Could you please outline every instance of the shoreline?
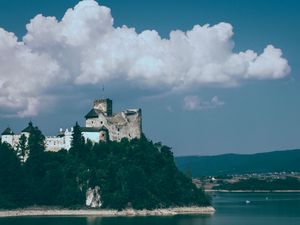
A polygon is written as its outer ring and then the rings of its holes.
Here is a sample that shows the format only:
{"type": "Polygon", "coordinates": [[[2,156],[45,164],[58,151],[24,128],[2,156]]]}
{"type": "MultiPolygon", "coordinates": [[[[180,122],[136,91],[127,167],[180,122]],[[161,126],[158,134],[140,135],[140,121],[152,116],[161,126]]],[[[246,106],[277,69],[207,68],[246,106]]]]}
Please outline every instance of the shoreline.
{"type": "Polygon", "coordinates": [[[244,193],[242,192],[247,193],[299,193],[300,191],[300,190],[226,190],[222,189],[218,190],[210,189],[209,190],[205,190],[205,192],[226,192],[231,193],[229,192],[234,193],[244,193]]]}
{"type": "Polygon", "coordinates": [[[164,216],[187,215],[202,215],[204,214],[209,215],[214,214],[215,210],[211,205],[206,207],[181,207],[160,209],[150,210],[141,210],[127,209],[120,211],[116,210],[102,209],[81,209],[77,210],[67,209],[26,209],[4,210],[0,210],[0,217],[9,217],[32,216],[97,216],[101,217],[130,216],[164,216]]]}

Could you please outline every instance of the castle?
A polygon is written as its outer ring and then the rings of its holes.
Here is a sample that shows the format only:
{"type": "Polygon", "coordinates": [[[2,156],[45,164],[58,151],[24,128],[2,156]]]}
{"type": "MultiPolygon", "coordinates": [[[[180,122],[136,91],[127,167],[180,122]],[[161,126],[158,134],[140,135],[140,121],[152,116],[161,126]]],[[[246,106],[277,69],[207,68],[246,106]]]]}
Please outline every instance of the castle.
{"type": "MultiPolygon", "coordinates": [[[[98,143],[101,141],[105,141],[109,140],[114,141],[121,141],[122,138],[127,138],[130,140],[136,138],[140,138],[142,134],[142,120],[141,109],[127,109],[114,115],[112,107],[112,100],[108,99],[99,99],[94,101],[93,107],[85,116],[85,126],[80,128],[83,136],[86,141],[89,140],[93,143],[98,143]]],[[[45,145],[46,151],[58,151],[62,149],[70,150],[71,146],[73,128],[69,129],[60,129],[57,136],[45,136],[45,145]]],[[[11,145],[15,149],[17,149],[21,135],[24,135],[28,138],[34,125],[30,122],[26,128],[22,130],[20,134],[15,134],[9,127],[5,129],[1,135],[1,142],[5,142],[11,145]]]]}

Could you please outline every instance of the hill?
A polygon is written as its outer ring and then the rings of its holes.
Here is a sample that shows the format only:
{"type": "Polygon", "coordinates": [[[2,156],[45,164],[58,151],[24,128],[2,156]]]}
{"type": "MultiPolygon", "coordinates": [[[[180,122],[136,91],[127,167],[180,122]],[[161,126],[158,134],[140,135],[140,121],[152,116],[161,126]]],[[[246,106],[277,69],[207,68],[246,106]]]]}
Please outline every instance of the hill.
{"type": "Polygon", "coordinates": [[[275,151],[271,152],[252,154],[227,154],[211,156],[186,156],[176,157],[175,159],[177,167],[182,171],[186,173],[191,173],[193,177],[210,176],[222,175],[227,174],[236,174],[257,173],[280,172],[286,171],[287,172],[296,171],[300,171],[300,149],[295,150],[275,151]]]}
{"type": "Polygon", "coordinates": [[[129,140],[124,137],[120,142],[108,141],[93,144],[90,140],[85,142],[77,122],[73,130],[71,146],[69,151],[62,149],[57,152],[45,151],[45,138],[37,127],[33,127],[28,138],[24,143],[24,152],[28,152],[28,159],[24,160],[10,145],[5,142],[0,144],[0,209],[36,206],[49,206],[73,208],[80,208],[89,207],[121,210],[126,208],[141,209],[150,209],[195,206],[210,206],[210,199],[202,189],[196,187],[192,180],[177,169],[171,149],[167,146],[152,142],[143,135],[140,139],[129,140]]]}

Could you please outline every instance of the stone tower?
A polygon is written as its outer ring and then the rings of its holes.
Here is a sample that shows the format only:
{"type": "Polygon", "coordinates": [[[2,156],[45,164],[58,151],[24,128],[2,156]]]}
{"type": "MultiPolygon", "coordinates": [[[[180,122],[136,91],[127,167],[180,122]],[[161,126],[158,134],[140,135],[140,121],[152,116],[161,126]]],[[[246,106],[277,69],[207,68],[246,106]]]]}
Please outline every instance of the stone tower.
{"type": "Polygon", "coordinates": [[[106,116],[112,116],[112,100],[110,99],[98,99],[94,101],[94,103],[93,108],[97,110],[99,110],[106,116]]]}
{"type": "Polygon", "coordinates": [[[108,99],[100,99],[94,101],[93,108],[85,115],[86,121],[86,126],[84,130],[83,135],[84,135],[91,140],[95,140],[99,141],[99,136],[96,136],[96,134],[92,134],[92,132],[100,132],[100,141],[107,139],[114,141],[121,141],[122,137],[131,140],[135,138],[140,138],[142,134],[142,118],[141,109],[127,109],[121,112],[116,113],[112,114],[112,100],[108,99]],[[104,132],[101,128],[107,129],[107,132],[104,132]]]}

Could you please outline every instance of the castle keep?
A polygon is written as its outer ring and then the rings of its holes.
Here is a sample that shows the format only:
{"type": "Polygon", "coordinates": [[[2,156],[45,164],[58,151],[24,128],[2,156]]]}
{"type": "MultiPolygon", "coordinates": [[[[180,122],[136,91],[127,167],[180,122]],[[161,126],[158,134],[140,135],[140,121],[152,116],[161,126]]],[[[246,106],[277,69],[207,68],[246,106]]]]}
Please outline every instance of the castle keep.
{"type": "MultiPolygon", "coordinates": [[[[142,120],[141,109],[127,109],[121,112],[114,114],[112,100],[108,99],[99,99],[94,101],[93,107],[85,116],[85,126],[81,128],[82,134],[86,141],[89,140],[93,143],[98,143],[101,141],[105,141],[109,140],[114,141],[121,141],[122,138],[127,138],[130,140],[136,138],[140,138],[142,133],[142,120]]],[[[73,127],[70,130],[66,129],[67,130],[60,129],[57,136],[49,136],[45,137],[45,145],[47,151],[58,151],[63,148],[69,150],[71,146],[73,127]]],[[[22,130],[20,134],[16,134],[9,128],[5,129],[1,136],[1,141],[10,144],[14,149],[18,149],[19,139],[23,133],[28,138],[31,130],[34,125],[30,122],[26,128],[22,130]]]]}

